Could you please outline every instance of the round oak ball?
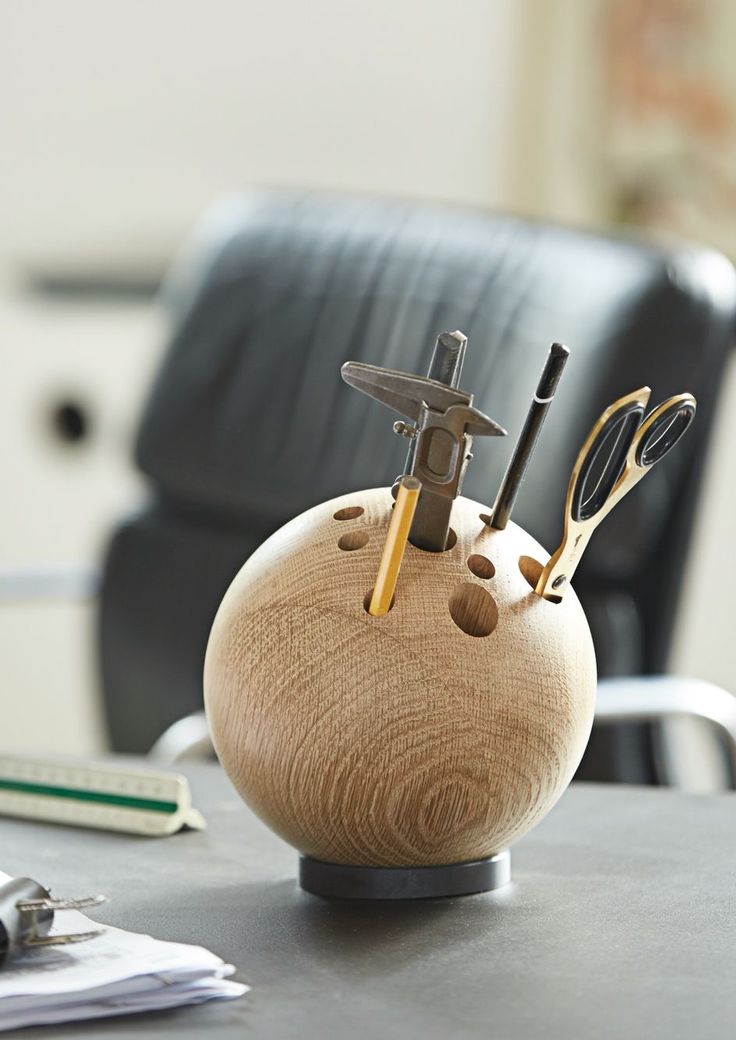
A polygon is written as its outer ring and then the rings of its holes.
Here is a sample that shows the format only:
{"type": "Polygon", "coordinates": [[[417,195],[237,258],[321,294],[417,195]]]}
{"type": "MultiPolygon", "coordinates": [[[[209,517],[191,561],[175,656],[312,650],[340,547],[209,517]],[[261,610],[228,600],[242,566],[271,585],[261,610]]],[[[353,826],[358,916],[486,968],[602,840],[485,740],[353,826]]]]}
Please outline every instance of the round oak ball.
{"type": "Polygon", "coordinates": [[[571,587],[558,604],[540,598],[531,591],[547,554],[536,541],[515,524],[496,532],[483,521],[484,507],[463,497],[454,502],[448,550],[432,554],[408,545],[391,611],[381,618],[366,613],[391,514],[392,499],[388,488],[348,494],[309,510],[278,530],[248,559],[224,597],[211,632],[205,663],[205,703],[215,747],[226,772],[247,804],[280,836],[311,858],[341,864],[408,867],[472,861],[497,853],[529,830],[548,812],[569,782],[582,755],[592,723],[596,681],[594,649],[583,611],[571,587]]]}

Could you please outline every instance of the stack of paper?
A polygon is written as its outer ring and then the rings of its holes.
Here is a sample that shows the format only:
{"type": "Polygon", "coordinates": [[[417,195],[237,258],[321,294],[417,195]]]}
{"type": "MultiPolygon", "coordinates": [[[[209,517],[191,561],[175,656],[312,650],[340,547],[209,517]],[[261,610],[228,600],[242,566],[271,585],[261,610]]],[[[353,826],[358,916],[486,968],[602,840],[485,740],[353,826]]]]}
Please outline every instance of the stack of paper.
{"type": "MultiPolygon", "coordinates": [[[[149,936],[106,927],[103,934],[86,942],[71,945],[42,947],[8,959],[0,971],[0,1031],[36,1024],[53,1023],[174,1007],[202,1002],[215,998],[233,998],[245,993],[249,987],[226,979],[235,969],[202,947],[159,941],[149,936]]],[[[98,926],[76,910],[59,913],[52,932],[88,931],[98,926]]],[[[0,884],[9,879],[0,873],[0,884]]]]}

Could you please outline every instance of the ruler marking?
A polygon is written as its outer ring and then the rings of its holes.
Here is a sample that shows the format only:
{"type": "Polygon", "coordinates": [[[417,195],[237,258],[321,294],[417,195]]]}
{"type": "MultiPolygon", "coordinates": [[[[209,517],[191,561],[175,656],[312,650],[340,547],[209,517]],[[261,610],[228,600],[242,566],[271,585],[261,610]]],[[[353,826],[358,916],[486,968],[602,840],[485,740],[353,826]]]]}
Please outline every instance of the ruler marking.
{"type": "Polygon", "coordinates": [[[87,790],[5,779],[0,778],[0,791],[7,791],[22,794],[60,798],[90,803],[95,803],[132,809],[170,814],[176,812],[179,807],[176,802],[144,798],[130,795],[123,795],[99,791],[87,790]]]}

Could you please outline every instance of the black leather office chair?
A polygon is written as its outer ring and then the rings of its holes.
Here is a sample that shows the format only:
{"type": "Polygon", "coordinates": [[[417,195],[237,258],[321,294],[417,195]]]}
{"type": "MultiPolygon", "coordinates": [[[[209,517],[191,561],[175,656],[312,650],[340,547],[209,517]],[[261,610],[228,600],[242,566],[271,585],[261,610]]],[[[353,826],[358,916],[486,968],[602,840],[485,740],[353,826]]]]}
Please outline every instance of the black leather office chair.
{"type": "MultiPolygon", "coordinates": [[[[440,330],[460,328],[470,338],[462,385],[475,393],[476,404],[509,430],[509,438],[478,443],[464,491],[469,496],[491,504],[552,340],[563,340],[573,351],[513,517],[550,549],[560,537],[565,492],[573,460],[595,417],[616,397],[646,383],[653,387],[653,403],[687,388],[698,397],[697,422],[679,447],[616,509],[595,536],[574,581],[593,631],[601,676],[654,674],[665,668],[713,414],[736,315],[736,278],[730,264],[717,253],[685,246],[667,248],[465,209],[312,192],[254,192],[226,201],[207,216],[175,268],[166,292],[172,323],[171,342],[140,425],[136,458],[151,484],[151,505],[116,531],[107,555],[101,603],[100,640],[104,695],[113,747],[126,751],[146,751],[169,724],[201,706],[202,663],[209,627],[225,587],[252,550],[280,524],[312,504],[352,489],[389,484],[402,467],[406,444],[392,434],[389,414],[341,384],[340,365],[349,358],[422,373],[440,330]]],[[[584,775],[646,781],[653,776],[647,728],[630,726],[594,735],[584,775]]]]}

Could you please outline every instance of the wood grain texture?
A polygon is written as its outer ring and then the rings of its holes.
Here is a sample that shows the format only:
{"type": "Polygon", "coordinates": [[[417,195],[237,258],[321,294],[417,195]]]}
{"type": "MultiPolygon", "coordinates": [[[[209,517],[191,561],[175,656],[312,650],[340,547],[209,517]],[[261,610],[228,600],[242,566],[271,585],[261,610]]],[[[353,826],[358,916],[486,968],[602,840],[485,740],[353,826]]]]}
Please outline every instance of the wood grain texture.
{"type": "Polygon", "coordinates": [[[453,863],[489,856],[514,842],[544,816],[567,786],[582,755],[592,723],[596,678],[594,650],[585,616],[572,588],[558,605],[535,596],[530,586],[549,555],[516,524],[495,532],[478,518],[487,508],[461,497],[454,503],[452,523],[457,543],[441,555],[407,547],[393,608],[383,617],[370,617],[363,605],[375,579],[393,503],[387,488],[346,495],[304,513],[275,533],[244,565],[223,600],[212,628],[205,665],[205,703],[215,745],[222,764],[243,798],[271,828],[306,855],[336,863],[401,866],[453,863]]]}

